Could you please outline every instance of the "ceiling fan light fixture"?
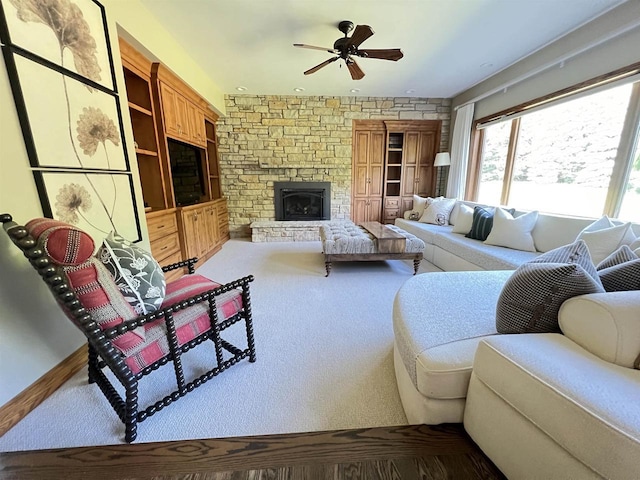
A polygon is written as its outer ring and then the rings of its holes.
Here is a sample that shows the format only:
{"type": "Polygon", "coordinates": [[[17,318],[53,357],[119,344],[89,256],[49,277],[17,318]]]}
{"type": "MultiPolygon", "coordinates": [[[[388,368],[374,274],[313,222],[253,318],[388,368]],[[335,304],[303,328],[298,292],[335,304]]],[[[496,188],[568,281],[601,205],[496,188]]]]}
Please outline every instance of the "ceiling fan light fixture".
{"type": "Polygon", "coordinates": [[[242,86],[238,86],[237,85],[236,90],[242,92],[247,90],[247,87],[242,86]]]}
{"type": "Polygon", "coordinates": [[[296,92],[301,92],[305,91],[305,88],[301,87],[297,87],[293,89],[296,92]]]}
{"type": "Polygon", "coordinates": [[[353,88],[349,91],[352,93],[356,93],[360,92],[360,89],[356,88],[353,88]]]}

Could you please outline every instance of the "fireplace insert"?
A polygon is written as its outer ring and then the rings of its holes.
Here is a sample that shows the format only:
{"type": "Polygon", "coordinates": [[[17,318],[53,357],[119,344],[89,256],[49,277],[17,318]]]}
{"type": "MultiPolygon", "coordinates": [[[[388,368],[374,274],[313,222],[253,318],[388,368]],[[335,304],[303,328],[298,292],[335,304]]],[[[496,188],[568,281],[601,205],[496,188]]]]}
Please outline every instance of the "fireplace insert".
{"type": "Polygon", "coordinates": [[[331,207],[330,202],[331,195],[330,188],[330,182],[274,182],[274,192],[275,212],[276,220],[293,221],[316,220],[329,220],[331,207]]]}

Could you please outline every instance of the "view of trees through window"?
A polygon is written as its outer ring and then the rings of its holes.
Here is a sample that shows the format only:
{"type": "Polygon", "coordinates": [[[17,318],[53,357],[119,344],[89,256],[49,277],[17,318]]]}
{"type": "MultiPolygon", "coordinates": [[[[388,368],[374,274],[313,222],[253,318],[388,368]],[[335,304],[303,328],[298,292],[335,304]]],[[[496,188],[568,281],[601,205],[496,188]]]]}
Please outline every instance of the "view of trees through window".
{"type": "MultiPolygon", "coordinates": [[[[626,84],[542,109],[522,116],[520,120],[508,198],[506,203],[515,208],[565,214],[594,217],[603,213],[626,113],[631,96],[632,84],[626,84]]],[[[480,178],[477,201],[481,203],[499,204],[505,180],[505,173],[512,121],[504,121],[484,128],[480,178]]],[[[629,220],[640,221],[640,169],[639,150],[636,145],[635,162],[626,186],[620,217],[629,220]]]]}

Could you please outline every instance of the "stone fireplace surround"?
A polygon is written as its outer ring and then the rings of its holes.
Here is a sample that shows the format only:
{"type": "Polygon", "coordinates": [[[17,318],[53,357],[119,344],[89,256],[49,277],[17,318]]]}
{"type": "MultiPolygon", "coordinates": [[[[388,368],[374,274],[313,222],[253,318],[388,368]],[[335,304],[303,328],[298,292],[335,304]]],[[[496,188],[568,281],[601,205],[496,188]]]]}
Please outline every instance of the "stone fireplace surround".
{"type": "MultiPolygon", "coordinates": [[[[278,181],[291,182],[303,181],[318,182],[331,182],[331,221],[350,219],[351,197],[352,119],[438,119],[442,120],[442,129],[440,151],[448,151],[451,99],[435,99],[400,97],[319,97],[252,95],[226,95],[227,116],[221,117],[217,123],[218,142],[223,192],[228,201],[230,232],[233,238],[252,237],[252,224],[263,224],[275,221],[273,184],[278,181]]],[[[264,227],[281,238],[293,236],[295,230],[299,239],[307,237],[302,226],[290,226],[291,222],[284,222],[289,225],[264,227]]]]}

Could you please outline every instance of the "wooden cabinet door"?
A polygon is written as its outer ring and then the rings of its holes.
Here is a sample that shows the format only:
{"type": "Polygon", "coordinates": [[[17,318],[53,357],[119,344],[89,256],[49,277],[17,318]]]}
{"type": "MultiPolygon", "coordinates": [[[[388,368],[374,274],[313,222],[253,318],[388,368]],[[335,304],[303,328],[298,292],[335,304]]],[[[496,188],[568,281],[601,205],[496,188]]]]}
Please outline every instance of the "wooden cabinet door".
{"type": "Polygon", "coordinates": [[[419,139],[417,186],[417,194],[421,196],[431,196],[435,195],[435,187],[436,181],[435,168],[433,165],[438,148],[438,136],[436,131],[430,131],[428,132],[421,132],[419,139]]]}
{"type": "Polygon", "coordinates": [[[369,195],[382,197],[383,193],[384,161],[385,153],[386,132],[382,131],[372,131],[370,136],[369,147],[369,195]]]}
{"type": "Polygon", "coordinates": [[[369,175],[369,143],[371,132],[363,131],[357,131],[355,135],[355,145],[353,163],[353,178],[352,182],[353,194],[354,197],[366,197],[369,193],[368,183],[369,175]]]}
{"type": "Polygon", "coordinates": [[[186,253],[186,259],[195,257],[199,258],[201,255],[201,246],[200,244],[202,235],[201,233],[204,220],[201,209],[192,209],[186,211],[184,210],[181,212],[184,246],[186,253]]]}
{"type": "Polygon", "coordinates": [[[401,196],[411,196],[417,193],[418,172],[419,150],[419,144],[421,132],[405,132],[404,141],[403,162],[401,180],[401,196]]]}
{"type": "Polygon", "coordinates": [[[160,87],[164,125],[166,134],[175,137],[179,137],[180,135],[177,101],[178,93],[170,87],[161,82],[160,87]]]}
{"type": "Polygon", "coordinates": [[[180,94],[176,92],[176,103],[177,119],[178,121],[177,125],[179,133],[180,138],[185,140],[190,141],[190,135],[188,113],[189,102],[180,94]]]}
{"type": "Polygon", "coordinates": [[[217,208],[214,206],[209,206],[205,208],[205,212],[206,240],[206,253],[214,249],[217,245],[219,241],[218,226],[218,217],[217,208]]]}
{"type": "Polygon", "coordinates": [[[189,136],[192,143],[202,146],[206,146],[205,118],[204,113],[199,108],[189,102],[187,105],[189,126],[189,136]]]}
{"type": "Polygon", "coordinates": [[[374,221],[381,222],[382,218],[382,207],[383,203],[382,201],[382,197],[377,198],[370,198],[368,208],[368,217],[367,221],[374,221]]]}

